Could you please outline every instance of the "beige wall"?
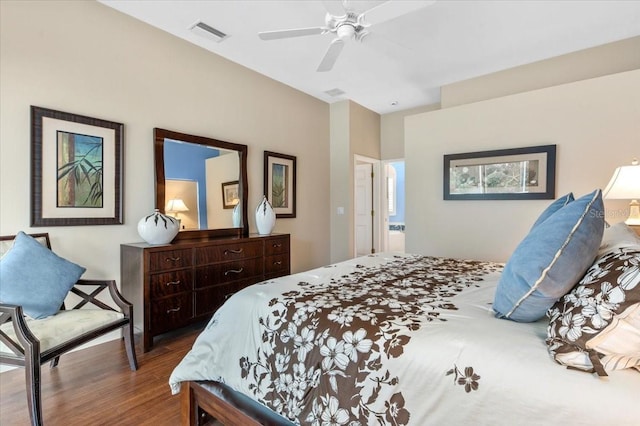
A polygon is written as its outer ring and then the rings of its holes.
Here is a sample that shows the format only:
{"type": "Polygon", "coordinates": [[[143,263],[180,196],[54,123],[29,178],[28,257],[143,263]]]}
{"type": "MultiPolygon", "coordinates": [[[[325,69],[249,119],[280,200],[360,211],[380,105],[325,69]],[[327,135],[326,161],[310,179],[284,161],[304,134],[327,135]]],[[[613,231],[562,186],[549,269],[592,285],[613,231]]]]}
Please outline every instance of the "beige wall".
{"type": "Polygon", "coordinates": [[[353,243],[350,231],[351,223],[349,219],[349,213],[352,209],[353,202],[350,196],[349,183],[351,178],[350,167],[349,118],[349,101],[341,101],[330,105],[330,135],[331,156],[330,165],[331,199],[330,212],[331,234],[330,242],[331,246],[330,259],[332,263],[349,258],[349,248],[353,243]],[[338,209],[342,209],[342,214],[338,214],[338,209]]]}
{"type": "Polygon", "coordinates": [[[55,251],[88,268],[84,276],[119,278],[119,244],[141,240],[136,231],[137,220],[154,209],[153,127],[161,127],[248,145],[250,228],[256,229],[252,213],[262,196],[263,149],[297,156],[297,219],[278,219],[274,232],[292,233],[292,270],[296,272],[328,263],[330,248],[329,193],[329,105],[190,44],[93,1],[43,2],[0,1],[0,8],[0,203],[0,234],[11,234],[21,230],[29,232],[50,232],[55,251]],[[30,207],[30,104],[125,123],[124,189],[124,225],[34,228],[29,227],[30,207]]]}
{"type": "Polygon", "coordinates": [[[441,90],[441,106],[445,108],[553,86],[586,79],[632,70],[640,68],[640,36],[631,38],[564,55],[455,83],[443,86],[441,90]]]}
{"type": "Polygon", "coordinates": [[[380,115],[354,102],[350,102],[350,146],[351,154],[364,156],[375,159],[380,159],[380,115]]]}
{"type": "Polygon", "coordinates": [[[380,159],[380,116],[356,103],[348,100],[331,104],[330,108],[331,132],[331,226],[331,262],[336,262],[348,259],[353,257],[354,249],[354,162],[355,154],[375,159],[380,159]],[[342,209],[343,213],[339,214],[337,209],[342,209]]]}
{"type": "Polygon", "coordinates": [[[632,70],[640,68],[640,36],[639,36],[532,63],[458,82],[441,86],[441,104],[433,104],[387,114],[381,116],[381,158],[387,160],[404,158],[404,117],[435,110],[514,94],[601,76],[632,70]]]}
{"type": "MultiPolygon", "coordinates": [[[[539,214],[550,201],[442,201],[443,154],[549,144],[557,144],[557,196],[572,191],[579,196],[607,184],[615,167],[630,163],[633,157],[640,157],[640,70],[636,70],[440,110],[412,116],[405,119],[406,192],[409,205],[406,215],[407,234],[406,251],[436,255],[505,261],[539,214]]],[[[613,223],[623,220],[628,204],[622,201],[606,201],[607,220],[613,223]]]]}
{"type": "Polygon", "coordinates": [[[404,158],[404,119],[408,116],[440,109],[439,103],[419,107],[382,115],[380,119],[381,158],[384,160],[395,160],[404,158]]]}

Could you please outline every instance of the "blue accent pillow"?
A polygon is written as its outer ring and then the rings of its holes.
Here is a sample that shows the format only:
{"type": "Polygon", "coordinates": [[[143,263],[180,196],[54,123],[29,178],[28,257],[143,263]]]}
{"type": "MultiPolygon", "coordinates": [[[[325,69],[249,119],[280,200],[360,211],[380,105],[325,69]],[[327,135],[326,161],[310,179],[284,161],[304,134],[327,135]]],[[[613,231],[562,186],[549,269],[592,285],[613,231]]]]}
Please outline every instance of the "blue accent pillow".
{"type": "Polygon", "coordinates": [[[547,219],[554,213],[563,207],[574,201],[574,196],[572,191],[556,200],[545,209],[540,215],[534,223],[531,229],[536,227],[547,219]]]}
{"type": "Polygon", "coordinates": [[[541,223],[534,227],[516,249],[505,266],[496,290],[493,307],[497,317],[522,322],[532,322],[544,317],[549,308],[576,285],[593,262],[601,242],[604,229],[604,209],[601,191],[597,190],[562,207],[541,223]]]}
{"type": "Polygon", "coordinates": [[[13,246],[0,260],[0,301],[6,304],[21,305],[25,314],[33,318],[39,319],[56,314],[59,310],[67,294],[86,269],[76,264],[61,258],[30,236],[21,231],[16,236],[13,246]]]}

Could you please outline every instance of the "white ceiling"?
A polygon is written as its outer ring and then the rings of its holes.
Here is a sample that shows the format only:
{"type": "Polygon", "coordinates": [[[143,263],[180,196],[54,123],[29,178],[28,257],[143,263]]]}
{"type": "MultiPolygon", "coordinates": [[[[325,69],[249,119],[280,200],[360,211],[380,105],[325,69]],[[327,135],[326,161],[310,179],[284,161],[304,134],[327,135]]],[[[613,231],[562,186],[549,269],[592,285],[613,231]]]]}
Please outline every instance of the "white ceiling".
{"type": "MultiPolygon", "coordinates": [[[[258,32],[284,29],[323,26],[326,9],[323,1],[217,0],[185,1],[157,0],[98,1],[235,62],[327,102],[349,99],[381,114],[428,104],[439,102],[439,89],[442,85],[626,38],[640,35],[640,0],[614,1],[579,0],[531,1],[518,0],[484,1],[440,0],[426,7],[372,27],[362,43],[351,41],[345,47],[332,70],[328,72],[315,71],[334,35],[330,34],[266,41],[259,39],[258,32]],[[199,20],[229,35],[226,39],[218,43],[193,33],[188,29],[199,20]],[[345,95],[331,97],[324,92],[336,88],[343,90],[345,95]]],[[[363,11],[384,2],[379,0],[347,1],[355,11],[363,11]]]]}

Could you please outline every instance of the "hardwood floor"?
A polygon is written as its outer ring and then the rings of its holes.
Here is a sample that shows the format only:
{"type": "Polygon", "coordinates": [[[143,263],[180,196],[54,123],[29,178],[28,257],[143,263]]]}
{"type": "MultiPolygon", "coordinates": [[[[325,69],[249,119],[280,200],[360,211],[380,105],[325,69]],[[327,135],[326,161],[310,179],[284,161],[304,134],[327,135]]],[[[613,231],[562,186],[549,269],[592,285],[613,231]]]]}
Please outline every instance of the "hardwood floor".
{"type": "MultiPolygon", "coordinates": [[[[122,425],[126,426],[151,425],[180,425],[180,395],[172,396],[168,384],[169,377],[173,369],[190,349],[204,323],[176,333],[158,337],[152,350],[143,355],[140,344],[136,343],[139,369],[133,373],[129,368],[123,342],[119,339],[61,356],[58,367],[51,369],[48,364],[42,365],[42,393],[44,424],[48,426],[65,425],[122,425]]],[[[20,368],[0,374],[0,426],[30,425],[26,401],[24,369],[20,368]]]]}

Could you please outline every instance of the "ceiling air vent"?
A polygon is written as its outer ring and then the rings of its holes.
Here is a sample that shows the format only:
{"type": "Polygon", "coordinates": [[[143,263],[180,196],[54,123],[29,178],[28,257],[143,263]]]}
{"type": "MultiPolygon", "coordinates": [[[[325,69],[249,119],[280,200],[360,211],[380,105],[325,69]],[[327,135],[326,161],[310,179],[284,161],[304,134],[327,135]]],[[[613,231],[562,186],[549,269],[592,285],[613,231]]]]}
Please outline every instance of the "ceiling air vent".
{"type": "Polygon", "coordinates": [[[325,91],[326,94],[332,97],[344,95],[346,92],[338,88],[333,88],[335,89],[332,89],[325,91]]]}
{"type": "Polygon", "coordinates": [[[190,27],[191,31],[201,36],[203,36],[216,42],[219,42],[223,40],[228,37],[228,35],[219,30],[216,29],[205,23],[200,20],[190,27]]]}

